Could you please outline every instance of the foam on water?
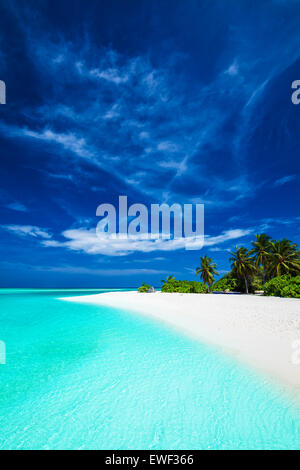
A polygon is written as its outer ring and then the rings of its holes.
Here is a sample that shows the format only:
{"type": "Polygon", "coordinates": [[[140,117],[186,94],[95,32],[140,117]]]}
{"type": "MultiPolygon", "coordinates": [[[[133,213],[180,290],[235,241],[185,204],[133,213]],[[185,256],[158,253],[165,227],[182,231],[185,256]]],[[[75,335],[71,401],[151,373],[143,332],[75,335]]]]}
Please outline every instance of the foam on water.
{"type": "Polygon", "coordinates": [[[132,313],[103,307],[61,301],[58,297],[85,294],[81,291],[18,291],[6,290],[0,296],[0,339],[6,342],[7,365],[0,365],[0,449],[256,449],[300,449],[300,414],[297,408],[273,386],[214,350],[178,334],[161,325],[132,313]]]}

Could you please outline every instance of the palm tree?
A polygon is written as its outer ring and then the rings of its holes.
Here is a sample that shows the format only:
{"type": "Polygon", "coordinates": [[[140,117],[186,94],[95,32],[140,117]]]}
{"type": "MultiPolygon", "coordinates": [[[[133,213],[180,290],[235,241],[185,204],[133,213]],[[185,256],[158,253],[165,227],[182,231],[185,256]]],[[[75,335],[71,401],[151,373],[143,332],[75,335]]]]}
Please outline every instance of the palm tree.
{"type": "Polygon", "coordinates": [[[218,275],[220,274],[216,271],[217,267],[218,266],[214,263],[213,263],[211,258],[208,258],[205,254],[205,256],[200,258],[201,264],[201,266],[196,268],[196,275],[200,274],[201,277],[203,281],[208,287],[208,291],[210,291],[210,288],[212,284],[213,284],[215,280],[214,275],[218,275]]]}
{"type": "Polygon", "coordinates": [[[269,258],[270,259],[269,272],[270,276],[278,276],[286,274],[290,274],[295,275],[300,274],[300,252],[296,244],[284,238],[283,240],[279,241],[272,241],[271,246],[269,258]]]}
{"type": "Polygon", "coordinates": [[[263,270],[262,272],[263,284],[265,284],[266,279],[266,275],[267,265],[270,258],[269,258],[271,246],[271,239],[268,235],[264,234],[255,234],[256,241],[251,243],[253,247],[249,254],[254,255],[256,267],[262,266],[263,270]]]}
{"type": "Polygon", "coordinates": [[[249,252],[246,248],[242,247],[238,248],[237,246],[235,247],[236,251],[235,252],[231,252],[231,256],[230,260],[232,263],[232,268],[235,272],[237,277],[243,279],[245,283],[245,287],[247,295],[249,293],[248,282],[249,277],[257,272],[257,269],[249,252]]]}
{"type": "Polygon", "coordinates": [[[160,281],[164,284],[170,282],[175,281],[175,277],[171,275],[169,276],[168,276],[166,281],[164,280],[160,281]]]}

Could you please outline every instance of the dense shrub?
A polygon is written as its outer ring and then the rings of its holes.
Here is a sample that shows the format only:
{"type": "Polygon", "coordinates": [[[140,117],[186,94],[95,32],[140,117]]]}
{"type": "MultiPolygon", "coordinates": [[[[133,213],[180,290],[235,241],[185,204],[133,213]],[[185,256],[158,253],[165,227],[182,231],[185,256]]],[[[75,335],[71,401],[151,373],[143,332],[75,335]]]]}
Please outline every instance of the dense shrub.
{"type": "MultiPolygon", "coordinates": [[[[232,292],[245,292],[245,284],[243,279],[237,279],[233,273],[229,273],[225,275],[225,276],[214,283],[211,288],[212,291],[221,292],[229,291],[232,292]]],[[[263,290],[262,280],[259,271],[256,275],[252,276],[248,276],[248,284],[249,292],[253,292],[259,290],[263,290]]]]}
{"type": "Polygon", "coordinates": [[[173,292],[184,293],[204,293],[207,291],[207,287],[202,283],[200,282],[183,280],[183,281],[172,279],[173,280],[169,280],[163,284],[162,288],[162,292],[175,293],[173,292]]]}
{"type": "Polygon", "coordinates": [[[261,276],[257,275],[253,277],[250,282],[250,286],[251,292],[260,291],[264,290],[264,287],[261,276]]]}
{"type": "Polygon", "coordinates": [[[207,290],[207,286],[203,283],[201,282],[191,281],[190,284],[192,284],[193,288],[192,293],[206,293],[208,289],[207,290]]]}
{"type": "Polygon", "coordinates": [[[223,292],[227,290],[230,291],[236,291],[238,287],[238,280],[234,278],[231,278],[227,275],[225,276],[217,281],[217,282],[213,284],[211,290],[214,291],[219,291],[223,292]]]}
{"type": "Polygon", "coordinates": [[[264,287],[264,295],[268,296],[287,297],[300,298],[300,276],[294,277],[288,275],[279,276],[274,278],[266,283],[264,287]]]}
{"type": "Polygon", "coordinates": [[[138,289],[138,292],[144,292],[142,293],[148,292],[151,287],[150,285],[146,284],[143,281],[142,287],[141,285],[138,289]]]}

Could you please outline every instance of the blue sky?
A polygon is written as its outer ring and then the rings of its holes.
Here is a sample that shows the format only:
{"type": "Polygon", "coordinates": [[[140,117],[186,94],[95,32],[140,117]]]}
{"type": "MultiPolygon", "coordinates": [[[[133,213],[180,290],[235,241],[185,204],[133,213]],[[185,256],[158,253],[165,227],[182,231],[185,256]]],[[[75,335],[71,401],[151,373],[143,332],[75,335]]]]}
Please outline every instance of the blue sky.
{"type": "Polygon", "coordinates": [[[228,251],[236,245],[248,245],[255,233],[265,231],[275,238],[288,237],[299,244],[299,151],[300,107],[291,103],[291,83],[300,78],[300,4],[299,0],[231,1],[130,1],[25,1],[0,2],[0,79],[6,82],[8,104],[0,106],[1,183],[0,188],[0,287],[129,287],[147,281],[157,286],[168,273],[180,278],[195,279],[194,270],[201,256],[208,253],[217,263],[221,274],[229,270],[228,251]],[[183,249],[150,250],[141,243],[122,251],[94,243],[94,233],[97,222],[96,209],[100,203],[117,203],[118,195],[128,195],[129,203],[204,203],[206,246],[200,251],[187,251],[183,249]]]}

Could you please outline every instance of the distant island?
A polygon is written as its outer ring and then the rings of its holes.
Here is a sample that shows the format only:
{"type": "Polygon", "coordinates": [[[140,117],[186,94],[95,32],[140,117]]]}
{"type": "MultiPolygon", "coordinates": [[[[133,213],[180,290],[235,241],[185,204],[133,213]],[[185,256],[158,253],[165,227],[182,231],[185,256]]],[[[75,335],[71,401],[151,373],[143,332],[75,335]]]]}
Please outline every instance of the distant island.
{"type": "MultiPolygon", "coordinates": [[[[214,277],[218,275],[216,263],[206,255],[200,258],[200,266],[195,269],[196,275],[200,275],[202,282],[183,280],[176,280],[172,275],[162,282],[162,292],[193,293],[200,293],[221,292],[228,293],[232,292],[245,293],[258,293],[270,296],[300,298],[300,253],[297,244],[285,238],[279,241],[272,239],[268,234],[256,234],[250,249],[236,246],[234,251],[230,253],[231,271],[216,282],[214,277]]],[[[151,292],[151,285],[144,283],[139,287],[138,292],[151,292]]]]}

